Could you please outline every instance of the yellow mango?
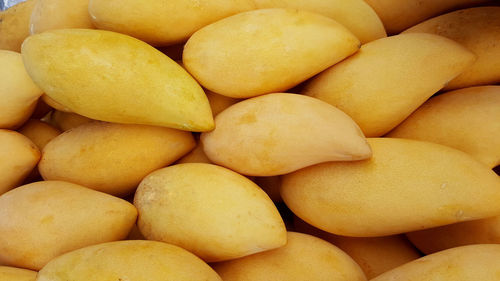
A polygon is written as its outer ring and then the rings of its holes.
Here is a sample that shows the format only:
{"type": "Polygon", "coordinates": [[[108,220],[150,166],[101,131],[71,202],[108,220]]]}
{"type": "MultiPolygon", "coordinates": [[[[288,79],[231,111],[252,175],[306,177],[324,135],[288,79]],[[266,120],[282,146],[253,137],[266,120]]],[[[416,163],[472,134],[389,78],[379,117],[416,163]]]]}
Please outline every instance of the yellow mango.
{"type": "Polygon", "coordinates": [[[143,42],[128,36],[108,31],[84,29],[64,29],[45,32],[29,37],[23,44],[22,53],[24,62],[28,72],[35,82],[52,99],[76,113],[94,119],[112,122],[163,126],[195,131],[205,131],[213,129],[213,119],[208,101],[202,89],[193,78],[176,63],[157,50],[143,42]]]}
{"type": "Polygon", "coordinates": [[[247,178],[228,169],[211,164],[201,163],[187,163],[172,166],[158,170],[148,175],[140,184],[135,194],[134,203],[140,214],[138,224],[140,231],[147,239],[161,241],[177,245],[195,254],[207,262],[221,261],[245,256],[283,246],[286,242],[286,229],[278,211],[268,196],[260,188],[247,178]]]}
{"type": "Polygon", "coordinates": [[[37,281],[111,281],[131,281],[136,280],[159,281],[193,281],[197,280],[212,281],[223,281],[206,263],[194,255],[176,246],[160,242],[135,240],[136,241],[122,241],[105,243],[84,248],[71,252],[56,258],[46,265],[38,274],[37,281]]]}
{"type": "Polygon", "coordinates": [[[0,159],[2,159],[0,162],[0,195],[21,184],[22,182],[29,174],[37,164],[40,158],[40,152],[36,145],[26,137],[19,133],[14,131],[0,129],[0,159]]]}
{"type": "Polygon", "coordinates": [[[358,124],[367,137],[375,137],[382,136],[400,123],[430,97],[440,89],[449,81],[461,73],[474,62],[475,56],[457,43],[443,37],[429,34],[404,34],[381,39],[369,43],[362,46],[359,52],[325,71],[311,80],[305,87],[303,93],[330,103],[346,113],[358,124]]]}
{"type": "Polygon", "coordinates": [[[0,76],[2,79],[0,85],[0,128],[4,128],[8,129],[15,128],[23,124],[32,114],[36,106],[38,98],[42,95],[42,91],[35,85],[29,76],[23,64],[21,54],[6,50],[0,50],[0,76]]]}
{"type": "Polygon", "coordinates": [[[392,34],[396,34],[431,17],[436,16],[448,11],[466,6],[474,6],[488,1],[486,0],[403,0],[365,0],[365,2],[373,8],[382,21],[388,33],[392,34]]]}
{"type": "Polygon", "coordinates": [[[37,273],[37,272],[25,269],[10,267],[4,266],[0,266],[0,281],[35,281],[37,273]]]}
{"type": "Polygon", "coordinates": [[[381,38],[386,37],[386,33],[383,25],[378,16],[372,8],[362,0],[349,0],[351,1],[337,0],[326,1],[320,0],[255,0],[256,5],[259,9],[272,8],[287,8],[304,10],[317,13],[331,18],[343,25],[353,33],[363,44],[381,38]]]}
{"type": "Polygon", "coordinates": [[[58,0],[38,0],[33,10],[30,21],[29,26],[31,34],[35,34],[50,30],[69,28],[94,28],[88,10],[89,0],[66,0],[62,1],[58,0]]]}
{"type": "Polygon", "coordinates": [[[455,247],[472,244],[500,244],[500,216],[490,218],[470,221],[453,224],[419,231],[407,233],[408,237],[416,247],[424,253],[428,254],[455,247]]]}
{"type": "Polygon", "coordinates": [[[242,12],[254,9],[256,5],[250,0],[182,0],[148,0],[136,1],[130,0],[126,1],[120,0],[91,0],[89,6],[89,11],[95,24],[99,28],[114,31],[130,35],[144,41],[156,46],[164,46],[184,42],[197,30],[207,25],[229,16],[242,12]]]}
{"type": "Polygon", "coordinates": [[[414,246],[406,239],[404,235],[396,235],[377,237],[353,237],[341,236],[333,234],[317,229],[295,216],[294,219],[294,226],[297,231],[315,236],[331,243],[347,253],[361,268],[369,280],[383,273],[413,260],[420,258],[421,256],[414,246]]]}
{"type": "Polygon", "coordinates": [[[387,135],[388,137],[414,139],[438,143],[458,149],[468,153],[491,168],[500,165],[500,86],[479,86],[452,91],[432,98],[420,107],[402,123],[387,135]]]}
{"type": "Polygon", "coordinates": [[[41,151],[45,146],[49,142],[54,138],[61,134],[61,131],[42,121],[34,119],[31,119],[19,129],[19,132],[30,139],[39,149],[41,151]]]}
{"type": "Polygon", "coordinates": [[[66,131],[70,129],[75,128],[83,124],[88,123],[94,121],[94,120],[88,118],[74,113],[67,112],[55,110],[51,113],[49,123],[51,124],[62,131],[66,131]]]}
{"type": "Polygon", "coordinates": [[[363,281],[367,279],[358,265],[345,253],[333,245],[321,239],[305,234],[293,232],[288,232],[286,245],[280,248],[249,256],[234,260],[214,264],[214,269],[220,275],[224,281],[271,281],[280,280],[293,281],[316,280],[363,281]]]}
{"type": "Polygon", "coordinates": [[[391,281],[395,280],[416,281],[430,280],[449,281],[468,281],[499,280],[500,256],[500,245],[490,244],[479,244],[454,248],[423,257],[414,261],[408,263],[370,280],[373,281],[391,281]]]}
{"type": "Polygon", "coordinates": [[[41,98],[45,103],[54,109],[60,111],[67,112],[71,112],[71,110],[62,105],[48,96],[44,94],[41,98]]]}
{"type": "Polygon", "coordinates": [[[500,180],[495,173],[465,153],[448,147],[432,143],[412,140],[389,138],[368,139],[374,153],[371,159],[357,162],[332,162],[312,166],[284,176],[280,192],[284,201],[295,214],[308,223],[327,232],[345,236],[368,237],[390,235],[465,221],[490,217],[500,214],[500,180]]]}
{"type": "Polygon", "coordinates": [[[477,59],[474,64],[457,77],[449,82],[444,88],[448,90],[480,85],[486,85],[500,82],[500,44],[494,43],[500,41],[500,7],[480,7],[456,11],[430,19],[407,30],[403,33],[430,33],[435,34],[449,38],[461,44],[477,55],[477,59]]]}
{"type": "Polygon", "coordinates": [[[131,193],[146,175],[173,162],[189,151],[196,145],[191,133],[168,128],[142,125],[119,124],[100,122],[90,122],[68,131],[51,141],[44,149],[39,165],[39,170],[43,178],[47,180],[61,180],[76,183],[96,190],[115,195],[126,195],[131,193]]]}
{"type": "Polygon", "coordinates": [[[21,186],[0,196],[0,257],[0,261],[8,265],[38,270],[55,257],[70,251],[94,244],[124,239],[129,232],[136,220],[137,212],[133,205],[124,200],[77,185],[60,181],[43,181],[21,186]]]}
{"type": "Polygon", "coordinates": [[[211,164],[212,163],[208,158],[205,153],[203,149],[203,143],[200,141],[198,141],[195,148],[181,158],[176,162],[177,164],[188,163],[207,163],[211,164]]]}
{"type": "Polygon", "coordinates": [[[237,99],[217,94],[208,90],[205,90],[206,94],[210,104],[213,115],[214,116],[215,116],[230,106],[242,100],[238,99],[237,99]]]}
{"type": "Polygon", "coordinates": [[[29,24],[31,14],[36,2],[35,0],[27,0],[16,5],[4,11],[0,11],[0,49],[5,50],[9,50],[17,52],[21,52],[21,43],[30,35],[29,24]]]}
{"type": "Polygon", "coordinates": [[[285,93],[275,93],[249,99],[238,103],[230,107],[216,116],[216,129],[201,135],[205,153],[211,161],[219,165],[225,166],[242,174],[256,176],[271,176],[285,174],[315,164],[328,161],[345,161],[365,159],[371,157],[371,150],[358,126],[345,113],[326,103],[316,99],[300,95],[285,93]]]}
{"type": "Polygon", "coordinates": [[[238,14],[224,19],[203,28],[193,34],[185,45],[183,55],[183,62],[186,69],[206,88],[218,94],[236,98],[245,98],[275,92],[283,91],[293,87],[357,51],[359,47],[359,40],[343,26],[332,19],[325,16],[300,10],[286,9],[263,9],[238,14]]]}

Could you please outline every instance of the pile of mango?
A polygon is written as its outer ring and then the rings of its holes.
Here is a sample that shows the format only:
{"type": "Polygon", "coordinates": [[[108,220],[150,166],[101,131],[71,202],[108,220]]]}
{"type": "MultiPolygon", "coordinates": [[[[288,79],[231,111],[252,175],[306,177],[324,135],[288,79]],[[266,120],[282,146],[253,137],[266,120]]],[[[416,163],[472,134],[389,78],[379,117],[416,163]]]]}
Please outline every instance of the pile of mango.
{"type": "Polygon", "coordinates": [[[28,0],[0,13],[0,281],[281,281],[500,280],[500,179],[493,169],[500,164],[500,6],[497,0],[231,0],[28,0]]]}

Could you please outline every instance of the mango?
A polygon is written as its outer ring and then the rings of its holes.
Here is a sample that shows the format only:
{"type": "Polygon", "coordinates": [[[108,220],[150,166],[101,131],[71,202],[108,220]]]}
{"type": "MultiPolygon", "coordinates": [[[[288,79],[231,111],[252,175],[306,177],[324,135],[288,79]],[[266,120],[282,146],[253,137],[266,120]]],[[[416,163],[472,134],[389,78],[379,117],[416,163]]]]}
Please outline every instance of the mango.
{"type": "Polygon", "coordinates": [[[45,180],[62,180],[82,185],[106,193],[123,196],[132,193],[137,186],[146,175],[173,162],[195,147],[195,142],[191,133],[168,128],[143,125],[119,124],[100,122],[90,122],[68,131],[55,138],[45,146],[39,165],[39,172],[45,180]]]}
{"type": "Polygon", "coordinates": [[[0,11],[0,49],[20,52],[22,42],[30,35],[29,24],[32,12],[33,9],[37,0],[28,0],[26,1],[20,2],[16,5],[4,11],[0,11]]]}
{"type": "Polygon", "coordinates": [[[349,115],[360,127],[367,137],[375,137],[382,136],[400,123],[430,97],[439,90],[449,81],[467,69],[475,61],[475,56],[465,48],[455,42],[440,36],[428,34],[404,34],[381,39],[363,45],[358,53],[335,65],[314,78],[306,85],[302,93],[322,100],[337,107],[349,115]]]}
{"type": "Polygon", "coordinates": [[[0,257],[0,262],[8,265],[38,270],[54,258],[67,252],[87,246],[110,241],[120,240],[126,237],[136,220],[137,212],[134,206],[124,200],[71,183],[59,181],[44,181],[33,183],[19,187],[0,196],[0,257]]]}
{"type": "Polygon", "coordinates": [[[437,1],[433,0],[365,0],[365,2],[373,8],[382,21],[388,33],[392,34],[396,34],[431,17],[439,15],[445,12],[466,6],[475,6],[487,2],[487,0],[441,0],[437,1]]]}
{"type": "Polygon", "coordinates": [[[201,163],[187,163],[175,165],[155,171],[147,176],[140,184],[135,194],[134,203],[139,212],[138,226],[141,232],[147,239],[166,242],[179,246],[193,253],[207,262],[212,262],[233,259],[280,247],[286,243],[286,229],[278,211],[266,193],[248,179],[228,169],[211,164],[201,163]]]}
{"type": "Polygon", "coordinates": [[[25,269],[10,267],[4,266],[0,266],[0,281],[35,281],[37,273],[37,272],[25,269]]]}
{"type": "Polygon", "coordinates": [[[30,173],[37,164],[41,155],[39,150],[35,144],[29,139],[20,133],[13,131],[0,129],[0,159],[3,159],[0,162],[0,195],[15,187],[19,186],[22,182],[30,173]]]}
{"type": "Polygon", "coordinates": [[[156,46],[164,46],[184,42],[196,31],[203,27],[219,20],[238,13],[254,9],[256,8],[252,0],[212,0],[208,1],[204,0],[200,1],[190,0],[143,0],[139,2],[130,0],[126,1],[120,0],[91,0],[89,4],[89,12],[95,25],[99,28],[127,34],[156,46]]]}
{"type": "Polygon", "coordinates": [[[333,19],[343,25],[348,29],[359,39],[361,43],[366,43],[381,38],[386,37],[386,33],[383,25],[377,14],[367,3],[362,0],[352,0],[348,1],[338,0],[327,1],[317,0],[255,0],[254,2],[259,9],[274,8],[287,8],[304,10],[324,15],[333,19]]]}
{"type": "Polygon", "coordinates": [[[22,52],[24,63],[29,74],[37,85],[50,97],[73,112],[94,119],[112,122],[163,126],[192,131],[205,131],[213,129],[213,119],[208,101],[202,89],[193,78],[176,63],[157,50],[143,42],[128,36],[108,31],[84,29],[63,29],[50,31],[31,36],[24,42],[22,52]]]}
{"type": "Polygon", "coordinates": [[[500,86],[481,86],[462,89],[444,93],[429,100],[420,107],[402,123],[388,134],[388,137],[413,139],[433,142],[449,146],[466,152],[492,169],[500,163],[500,86]]]}
{"type": "Polygon", "coordinates": [[[42,121],[34,119],[31,119],[19,129],[19,132],[30,139],[39,149],[41,151],[45,146],[49,142],[54,138],[61,134],[61,131],[42,121]]]}
{"type": "Polygon", "coordinates": [[[33,10],[30,21],[30,30],[31,34],[35,34],[50,30],[69,28],[94,28],[88,10],[89,0],[66,0],[62,1],[54,0],[38,0],[33,10]]]}
{"type": "Polygon", "coordinates": [[[79,126],[83,124],[95,121],[86,117],[74,113],[55,110],[50,114],[48,122],[54,126],[62,131],[66,131],[79,126]]]}
{"type": "Polygon", "coordinates": [[[464,246],[451,249],[432,254],[408,263],[370,280],[373,281],[388,281],[397,280],[414,281],[429,280],[452,281],[469,281],[498,280],[500,264],[500,245],[490,244],[477,244],[479,245],[464,246]]]}
{"type": "Polygon", "coordinates": [[[305,234],[293,232],[288,232],[286,245],[280,248],[256,254],[238,259],[215,264],[214,268],[224,281],[252,281],[256,280],[263,281],[285,280],[290,281],[317,280],[362,281],[367,280],[360,268],[348,255],[338,248],[331,244],[318,238],[305,234]]]}
{"type": "Polygon", "coordinates": [[[423,252],[429,254],[450,248],[472,244],[500,244],[500,216],[495,217],[470,221],[453,224],[419,231],[407,233],[407,236],[417,248],[423,252]]]}
{"type": "Polygon", "coordinates": [[[500,45],[495,43],[500,40],[500,7],[478,7],[453,12],[430,19],[407,30],[403,33],[430,33],[435,34],[449,38],[461,44],[478,56],[475,63],[454,79],[449,82],[444,88],[447,90],[463,88],[472,86],[493,84],[500,82],[500,45]]]}
{"type": "Polygon", "coordinates": [[[57,102],[45,94],[41,96],[41,99],[48,105],[52,108],[59,111],[68,112],[69,112],[70,114],[71,110],[57,102]]]}
{"type": "Polygon", "coordinates": [[[359,40],[343,26],[332,19],[321,15],[300,10],[286,9],[262,9],[243,13],[229,17],[207,26],[199,30],[190,37],[184,48],[183,61],[185,68],[207,89],[219,94],[235,98],[246,98],[269,93],[284,91],[295,86],[357,51],[359,47],[359,40]]]}
{"type": "Polygon", "coordinates": [[[351,118],[337,108],[317,99],[301,95],[285,93],[275,93],[249,99],[238,103],[228,108],[216,116],[216,129],[201,135],[205,153],[213,163],[227,167],[244,175],[261,176],[271,176],[285,174],[315,164],[328,161],[346,161],[366,159],[371,156],[371,150],[358,126],[353,122],[351,118]]]}
{"type": "Polygon", "coordinates": [[[500,199],[500,178],[492,171],[465,153],[442,145],[421,141],[390,138],[374,138],[368,140],[374,154],[371,159],[357,162],[331,162],[312,166],[284,176],[281,188],[281,196],[289,208],[299,217],[313,226],[334,234],[358,237],[369,237],[390,235],[435,227],[465,221],[500,215],[500,207],[498,203],[500,199]]]}
{"type": "Polygon", "coordinates": [[[33,112],[36,106],[38,98],[44,93],[33,82],[27,72],[23,64],[21,54],[12,51],[4,50],[0,50],[0,77],[2,77],[2,81],[0,84],[0,113],[0,128],[9,129],[17,128],[27,120],[33,112]]]}
{"type": "Polygon", "coordinates": [[[56,258],[46,265],[38,274],[37,281],[83,281],[136,280],[159,281],[192,281],[196,280],[217,281],[223,281],[207,264],[194,255],[176,246],[160,242],[135,240],[137,241],[120,241],[100,244],[76,250],[56,258]]]}

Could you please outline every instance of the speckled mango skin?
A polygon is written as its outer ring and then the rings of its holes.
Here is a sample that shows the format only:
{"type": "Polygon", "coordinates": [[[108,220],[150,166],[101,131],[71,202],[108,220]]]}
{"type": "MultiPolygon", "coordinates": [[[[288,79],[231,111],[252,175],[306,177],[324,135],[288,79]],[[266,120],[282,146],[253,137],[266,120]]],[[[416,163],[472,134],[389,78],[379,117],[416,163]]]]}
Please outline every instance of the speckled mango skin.
{"type": "Polygon", "coordinates": [[[160,52],[143,42],[129,36],[108,31],[84,29],[64,29],[49,31],[29,37],[23,44],[22,53],[24,63],[29,74],[37,85],[52,99],[76,113],[94,119],[112,122],[163,126],[192,131],[208,131],[214,128],[212,113],[206,96],[195,80],[176,63],[160,52]]]}
{"type": "Polygon", "coordinates": [[[39,270],[54,258],[64,253],[90,245],[124,239],[134,224],[137,216],[137,211],[132,204],[124,200],[71,183],[59,181],[42,181],[25,185],[12,190],[0,196],[0,248],[0,263],[18,267],[39,270]]]}
{"type": "Polygon", "coordinates": [[[142,234],[150,240],[162,241],[180,246],[192,252],[207,262],[212,262],[233,259],[280,247],[286,243],[286,229],[280,214],[267,194],[250,180],[228,169],[211,164],[201,163],[186,163],[171,166],[156,171],[148,175],[140,184],[135,194],[134,203],[140,213],[138,224],[142,234]]]}
{"type": "Polygon", "coordinates": [[[379,137],[385,134],[395,127],[448,82],[473,64],[475,60],[475,55],[461,45],[449,39],[431,34],[421,34],[413,33],[393,36],[376,40],[363,45],[359,52],[326,70],[309,81],[301,93],[320,99],[337,107],[351,117],[360,127],[367,137],[379,137]],[[446,52],[446,56],[441,55],[446,52]]]}
{"type": "Polygon", "coordinates": [[[331,162],[308,167],[283,177],[281,192],[283,200],[292,211],[303,220],[316,227],[331,233],[347,236],[364,237],[391,235],[465,221],[490,217],[500,214],[500,207],[498,203],[500,199],[500,178],[491,170],[465,153],[442,145],[421,141],[390,138],[373,138],[368,140],[373,152],[372,159],[354,162],[331,162]]]}
{"type": "Polygon", "coordinates": [[[212,162],[227,167],[245,175],[260,176],[271,176],[285,174],[313,164],[329,161],[348,161],[366,159],[371,156],[371,150],[359,128],[350,117],[336,108],[320,100],[301,95],[286,93],[274,93],[245,100],[233,105],[217,115],[216,120],[216,130],[201,134],[201,139],[205,153],[212,162]]]}
{"type": "Polygon", "coordinates": [[[206,88],[218,94],[236,98],[246,98],[276,92],[281,92],[289,89],[304,81],[359,50],[360,42],[351,32],[331,18],[319,14],[293,9],[275,9],[256,10],[238,14],[218,21],[199,30],[190,37],[184,48],[183,57],[183,63],[186,69],[206,88]]]}
{"type": "Polygon", "coordinates": [[[138,240],[105,243],[84,248],[71,252],[56,258],[46,265],[38,274],[37,281],[86,281],[90,280],[97,281],[129,281],[136,280],[159,281],[192,281],[196,280],[213,281],[222,281],[215,271],[193,254],[179,247],[162,242],[138,240]]]}
{"type": "Polygon", "coordinates": [[[470,281],[499,280],[500,274],[500,245],[496,244],[478,244],[454,248],[432,254],[408,263],[385,273],[371,280],[372,281],[391,281],[396,280],[419,281],[432,281],[436,280],[445,281],[470,281]]]}
{"type": "Polygon", "coordinates": [[[36,0],[28,0],[20,3],[4,11],[0,11],[0,49],[20,52],[22,43],[30,34],[29,29],[29,24],[32,12],[36,2],[36,0]]]}

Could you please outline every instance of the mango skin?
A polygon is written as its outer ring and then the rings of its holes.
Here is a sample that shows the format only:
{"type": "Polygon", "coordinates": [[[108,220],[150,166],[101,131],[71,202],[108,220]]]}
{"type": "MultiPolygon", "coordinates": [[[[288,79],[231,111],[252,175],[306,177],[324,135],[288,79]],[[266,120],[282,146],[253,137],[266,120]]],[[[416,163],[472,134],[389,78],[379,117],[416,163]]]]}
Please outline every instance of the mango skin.
{"type": "Polygon", "coordinates": [[[326,70],[308,82],[302,93],[322,100],[337,107],[353,118],[367,137],[378,137],[384,135],[400,123],[430,97],[440,89],[449,81],[461,73],[474,62],[475,58],[474,54],[455,42],[439,36],[428,34],[404,34],[376,40],[362,46],[359,52],[326,70]]]}
{"type": "Polygon", "coordinates": [[[54,126],[62,131],[66,131],[79,126],[96,120],[91,119],[74,113],[55,110],[50,115],[48,122],[54,126]]]}
{"type": "Polygon", "coordinates": [[[29,29],[29,23],[31,16],[31,14],[37,0],[27,0],[16,5],[4,11],[0,11],[0,49],[20,52],[22,43],[30,34],[29,29]]]}
{"type": "Polygon", "coordinates": [[[87,28],[89,29],[94,28],[88,10],[89,0],[67,0],[63,1],[53,0],[37,0],[37,2],[32,13],[29,24],[30,34],[37,34],[45,31],[57,29],[72,28],[87,28]]]}
{"type": "Polygon", "coordinates": [[[435,34],[449,38],[459,43],[477,55],[477,59],[475,63],[454,79],[447,84],[444,89],[448,90],[457,89],[473,86],[494,84],[500,82],[500,49],[500,45],[492,42],[500,42],[500,7],[479,7],[456,11],[433,18],[419,24],[403,32],[406,33],[414,33],[414,32],[435,34]]]}
{"type": "Polygon", "coordinates": [[[209,266],[197,257],[183,249],[176,246],[160,242],[136,240],[134,241],[122,241],[105,243],[84,248],[71,252],[56,258],[46,265],[38,274],[37,281],[86,281],[90,280],[97,281],[122,280],[175,281],[192,281],[196,280],[217,281],[223,281],[209,266]]]}
{"type": "Polygon", "coordinates": [[[247,98],[269,93],[285,91],[304,81],[355,52],[359,49],[359,40],[343,26],[332,19],[321,15],[300,10],[286,9],[262,9],[243,13],[229,17],[207,26],[199,30],[191,36],[184,48],[183,61],[185,68],[206,88],[218,94],[235,98],[247,98]]]}
{"type": "Polygon", "coordinates": [[[35,85],[26,71],[20,54],[16,52],[5,50],[0,50],[0,77],[2,77],[2,83],[0,83],[0,112],[0,128],[9,129],[13,129],[18,127],[24,123],[30,116],[33,112],[36,106],[38,98],[43,94],[40,88],[35,85]]]}
{"type": "Polygon", "coordinates": [[[385,281],[400,280],[415,281],[430,280],[453,281],[469,281],[498,280],[500,264],[500,245],[496,244],[479,244],[454,248],[423,257],[414,261],[408,263],[370,280],[373,281],[385,281]]]}
{"type": "Polygon", "coordinates": [[[30,139],[39,149],[41,152],[47,143],[48,143],[54,138],[61,134],[61,131],[42,121],[34,119],[30,119],[30,120],[22,126],[19,130],[19,132],[30,139]]]}
{"type": "Polygon", "coordinates": [[[145,0],[141,1],[105,0],[91,0],[89,3],[89,12],[95,25],[100,29],[104,29],[124,33],[149,43],[155,46],[165,46],[185,42],[194,32],[207,25],[232,15],[249,10],[256,9],[252,0],[203,0],[199,1],[191,0],[145,0]]]}
{"type": "Polygon", "coordinates": [[[424,253],[429,254],[455,247],[473,244],[500,244],[500,216],[495,217],[470,221],[453,224],[419,231],[407,233],[407,236],[417,248],[424,253]]]}
{"type": "Polygon", "coordinates": [[[465,153],[448,147],[432,143],[412,140],[388,138],[367,139],[373,150],[372,159],[354,162],[331,162],[312,166],[284,176],[281,188],[281,195],[285,203],[295,214],[308,223],[325,231],[339,235],[359,237],[369,237],[391,235],[445,225],[463,221],[485,218],[500,214],[499,197],[500,180],[495,173],[465,153]]]}
{"type": "Polygon", "coordinates": [[[212,162],[229,168],[245,175],[260,176],[274,176],[288,173],[310,165],[328,161],[348,161],[365,159],[371,157],[371,150],[358,126],[345,113],[326,103],[316,99],[300,95],[285,93],[275,93],[249,99],[238,103],[228,108],[216,116],[216,129],[212,131],[201,135],[205,153],[212,162]]]}
{"type": "Polygon", "coordinates": [[[409,116],[406,120],[388,134],[388,137],[413,139],[438,143],[464,151],[492,169],[500,163],[500,86],[479,86],[450,91],[430,99],[409,116]]]}
{"type": "Polygon", "coordinates": [[[3,211],[0,215],[0,262],[14,266],[36,270],[40,269],[52,259],[67,252],[87,246],[100,243],[124,239],[127,235],[135,222],[137,216],[137,212],[133,205],[124,200],[77,185],[66,182],[56,181],[43,181],[25,185],[17,188],[0,196],[0,207],[3,211]]]}
{"type": "Polygon", "coordinates": [[[287,244],[280,248],[238,259],[214,264],[214,268],[224,281],[250,281],[254,280],[265,281],[283,280],[292,281],[314,280],[323,281],[331,280],[348,281],[363,281],[367,279],[358,265],[345,253],[333,245],[325,241],[310,235],[294,232],[288,232],[287,244]]]}
{"type": "Polygon", "coordinates": [[[201,163],[189,163],[175,165],[155,171],[146,177],[139,186],[135,194],[134,203],[140,214],[138,224],[140,231],[147,239],[166,242],[179,246],[192,252],[207,262],[211,262],[232,259],[280,247],[286,243],[286,229],[279,213],[270,198],[256,185],[248,179],[228,169],[211,164],[201,163]]]}
{"type": "Polygon", "coordinates": [[[19,186],[35,167],[39,161],[41,154],[36,145],[29,139],[20,133],[13,131],[0,129],[0,159],[3,159],[0,162],[0,195],[15,187],[19,186]]]}
{"type": "Polygon", "coordinates": [[[52,108],[56,110],[66,112],[71,113],[71,110],[60,104],[45,94],[41,96],[41,99],[48,105],[52,108]]]}
{"type": "Polygon", "coordinates": [[[437,1],[433,0],[407,0],[403,1],[399,0],[365,0],[365,2],[373,8],[380,18],[389,34],[396,34],[427,19],[441,14],[448,11],[468,6],[475,6],[487,2],[487,0],[441,0],[437,1]]]}
{"type": "Polygon", "coordinates": [[[35,281],[37,273],[36,271],[33,271],[25,269],[10,267],[4,266],[0,266],[0,281],[35,281]]]}
{"type": "Polygon", "coordinates": [[[331,243],[345,252],[360,266],[368,279],[371,279],[383,273],[421,257],[421,255],[418,251],[408,240],[404,235],[396,235],[377,237],[351,237],[335,235],[318,229],[308,224],[294,215],[294,224],[295,230],[304,233],[309,234],[322,239],[331,243]]]}
{"type": "Polygon", "coordinates": [[[324,15],[333,19],[343,25],[353,33],[363,44],[381,38],[386,37],[386,33],[383,25],[378,16],[372,8],[362,0],[352,0],[348,1],[338,0],[327,1],[317,0],[256,0],[254,1],[259,9],[274,8],[287,8],[304,10],[324,15]]]}
{"type": "Polygon", "coordinates": [[[205,131],[213,129],[213,118],[207,98],[198,83],[176,63],[152,47],[143,42],[128,36],[108,31],[84,29],[60,29],[34,35],[25,40],[22,50],[23,60],[29,74],[37,85],[52,99],[76,113],[94,119],[112,122],[163,126],[192,131],[205,131]]]}
{"type": "Polygon", "coordinates": [[[157,169],[167,166],[194,148],[195,142],[191,133],[168,128],[142,125],[119,124],[100,122],[89,122],[62,134],[45,146],[39,165],[39,170],[43,178],[47,180],[61,180],[76,183],[108,194],[125,196],[131,194],[145,176],[157,169]]]}

